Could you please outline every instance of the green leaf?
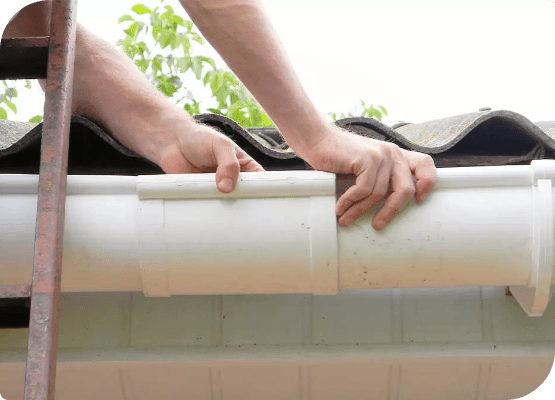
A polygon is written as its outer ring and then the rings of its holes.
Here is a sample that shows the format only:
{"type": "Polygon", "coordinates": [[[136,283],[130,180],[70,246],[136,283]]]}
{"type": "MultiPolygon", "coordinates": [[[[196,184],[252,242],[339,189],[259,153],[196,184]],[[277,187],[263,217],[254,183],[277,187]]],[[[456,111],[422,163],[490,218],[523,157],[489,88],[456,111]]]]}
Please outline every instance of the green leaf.
{"type": "Polygon", "coordinates": [[[215,114],[223,115],[221,111],[221,110],[214,108],[209,108],[206,110],[212,113],[215,114]]]}
{"type": "Polygon", "coordinates": [[[164,49],[169,45],[171,45],[172,49],[175,49],[176,43],[176,34],[170,31],[164,31],[159,35],[158,40],[157,40],[160,45],[162,49],[164,49]]]}
{"type": "Polygon", "coordinates": [[[138,49],[140,54],[145,54],[143,53],[148,52],[148,47],[145,42],[141,42],[137,43],[137,49],[138,49]]]}
{"type": "Polygon", "coordinates": [[[145,4],[138,4],[134,5],[131,10],[137,14],[140,15],[148,13],[152,13],[152,10],[144,5],[145,4]]]}
{"type": "Polygon", "coordinates": [[[240,98],[236,92],[231,92],[229,96],[230,98],[230,102],[233,103],[240,102],[241,100],[240,98]]]}
{"type": "Polygon", "coordinates": [[[180,72],[185,72],[191,67],[192,61],[191,63],[191,58],[187,56],[188,57],[182,57],[178,59],[177,60],[177,65],[179,69],[180,72]]]}
{"type": "Polygon", "coordinates": [[[217,73],[213,73],[213,76],[210,83],[210,87],[212,92],[214,93],[218,91],[218,90],[221,86],[223,82],[221,75],[219,72],[215,72],[217,73]]]}
{"type": "Polygon", "coordinates": [[[5,109],[1,107],[0,108],[0,119],[5,120],[7,119],[7,113],[5,109]]]}
{"type": "Polygon", "coordinates": [[[161,76],[157,77],[159,78],[159,82],[158,87],[167,97],[172,97],[174,93],[178,90],[172,83],[170,79],[166,76],[161,75],[161,76]]]}
{"type": "Polygon", "coordinates": [[[205,75],[203,81],[203,85],[206,86],[210,80],[211,76],[211,71],[208,71],[205,75]]]}
{"type": "Polygon", "coordinates": [[[214,60],[212,58],[204,56],[201,56],[202,61],[209,64],[211,66],[215,69],[216,69],[216,65],[214,60]]]}
{"type": "Polygon", "coordinates": [[[191,32],[191,35],[193,40],[201,45],[205,44],[204,43],[204,40],[202,36],[201,36],[195,32],[191,32]]]}
{"type": "Polygon", "coordinates": [[[160,26],[156,25],[154,25],[152,29],[152,36],[156,41],[162,29],[160,26]]]}
{"type": "Polygon", "coordinates": [[[127,35],[133,38],[136,38],[137,35],[139,30],[140,22],[137,21],[130,25],[130,27],[124,31],[127,35]]]}
{"type": "Polygon", "coordinates": [[[150,64],[150,61],[146,59],[142,59],[144,60],[139,60],[135,61],[135,63],[142,73],[145,73],[148,68],[150,64]]]}
{"type": "Polygon", "coordinates": [[[201,79],[202,69],[202,59],[199,57],[194,57],[191,61],[191,69],[195,75],[196,79],[199,80],[201,79]]]}
{"type": "Polygon", "coordinates": [[[157,54],[152,61],[152,65],[154,73],[155,72],[162,72],[164,59],[163,55],[157,54]]]}
{"type": "Polygon", "coordinates": [[[275,125],[268,115],[265,113],[262,114],[261,122],[261,126],[264,127],[275,127],[275,125]]]}
{"type": "Polygon", "coordinates": [[[17,97],[17,92],[16,88],[14,88],[10,87],[6,89],[6,97],[12,98],[13,97],[17,97]]]}
{"type": "Polygon", "coordinates": [[[177,15],[172,15],[171,20],[171,22],[178,25],[182,26],[186,25],[184,23],[184,19],[177,15]]]}
{"type": "Polygon", "coordinates": [[[118,23],[121,23],[127,21],[134,21],[134,18],[131,16],[127,14],[122,16],[118,19],[118,23]]]}
{"type": "Polygon", "coordinates": [[[176,43],[179,48],[180,44],[183,48],[184,55],[188,55],[191,45],[189,40],[187,36],[183,34],[177,34],[176,41],[176,43]]]}
{"type": "Polygon", "coordinates": [[[15,115],[17,112],[17,108],[13,102],[7,99],[5,99],[4,102],[13,112],[15,115]]]}
{"type": "Polygon", "coordinates": [[[31,118],[30,118],[28,122],[35,123],[41,123],[43,121],[43,117],[41,115],[37,115],[31,118]]]}

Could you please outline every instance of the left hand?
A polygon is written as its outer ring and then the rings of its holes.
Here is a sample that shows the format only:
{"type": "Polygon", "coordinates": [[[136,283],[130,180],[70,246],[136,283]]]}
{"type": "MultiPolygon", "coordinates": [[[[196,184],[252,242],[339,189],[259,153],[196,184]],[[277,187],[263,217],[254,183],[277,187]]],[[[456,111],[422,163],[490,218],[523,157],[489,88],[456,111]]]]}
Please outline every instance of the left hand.
{"type": "Polygon", "coordinates": [[[392,143],[375,140],[350,133],[333,126],[329,126],[319,142],[307,148],[303,155],[315,169],[342,174],[350,174],[356,177],[355,185],[349,188],[337,201],[336,210],[340,225],[347,226],[385,198],[384,206],[373,216],[373,228],[380,231],[396,217],[414,196],[417,203],[422,203],[431,191],[437,179],[437,173],[433,160],[429,155],[405,150],[392,143]]]}

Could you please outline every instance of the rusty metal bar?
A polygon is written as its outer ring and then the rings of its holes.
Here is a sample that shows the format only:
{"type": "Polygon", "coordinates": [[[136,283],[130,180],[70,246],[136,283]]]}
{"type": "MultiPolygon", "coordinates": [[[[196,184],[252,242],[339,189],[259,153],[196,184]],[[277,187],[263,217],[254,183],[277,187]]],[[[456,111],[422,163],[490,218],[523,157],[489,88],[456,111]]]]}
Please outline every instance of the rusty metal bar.
{"type": "Polygon", "coordinates": [[[57,357],[57,344],[58,310],[60,293],[61,265],[67,177],[67,164],[71,107],[76,28],[76,0],[53,0],[51,14],[51,26],[46,87],[45,114],[42,139],[35,248],[29,334],[28,357],[26,367],[25,390],[25,400],[53,400],[55,392],[55,377],[57,357]]]}
{"type": "Polygon", "coordinates": [[[0,298],[17,298],[30,297],[31,286],[27,285],[14,285],[12,286],[0,286],[0,298]]]}

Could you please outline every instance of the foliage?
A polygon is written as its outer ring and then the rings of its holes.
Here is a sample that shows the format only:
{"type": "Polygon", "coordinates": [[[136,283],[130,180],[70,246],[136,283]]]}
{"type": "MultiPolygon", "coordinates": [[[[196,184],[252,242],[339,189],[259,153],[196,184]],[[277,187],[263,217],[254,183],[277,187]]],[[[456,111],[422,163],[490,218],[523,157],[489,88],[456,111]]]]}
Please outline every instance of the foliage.
{"type": "MultiPolygon", "coordinates": [[[[272,127],[273,122],[235,75],[227,68],[219,68],[213,58],[206,56],[205,39],[196,31],[192,22],[176,14],[173,8],[160,0],[160,5],[152,9],[143,4],[136,4],[131,8],[132,13],[121,16],[117,22],[125,25],[125,37],[117,43],[135,64],[158,89],[191,115],[209,112],[226,116],[247,127],[272,127]],[[210,98],[201,102],[200,98],[210,98]]],[[[16,115],[17,109],[14,101],[18,96],[17,81],[2,81],[4,92],[0,94],[0,119],[7,119],[9,109],[16,115]]],[[[388,112],[383,106],[368,106],[360,99],[361,110],[356,106],[352,112],[338,114],[334,113],[327,114],[334,120],[356,115],[380,119],[388,112]]],[[[36,115],[28,121],[38,123],[42,121],[42,115],[36,115]]],[[[25,88],[31,89],[31,81],[25,81],[25,88]]]]}
{"type": "MultiPolygon", "coordinates": [[[[228,69],[218,68],[213,58],[201,54],[206,41],[194,28],[193,23],[177,15],[171,6],[156,7],[152,9],[143,4],[136,4],[131,9],[133,14],[126,14],[119,18],[119,23],[125,23],[127,27],[124,31],[126,36],[117,42],[124,51],[159,90],[184,108],[191,115],[198,114],[206,111],[226,116],[247,127],[261,127],[274,126],[269,117],[233,73],[228,69]],[[199,96],[198,92],[193,93],[192,89],[183,83],[183,82],[202,81],[204,87],[210,90],[207,96],[199,96]],[[198,98],[211,96],[212,106],[205,106],[198,98]]],[[[361,100],[362,109],[357,115],[371,117],[381,120],[388,111],[382,106],[368,106],[361,100]]],[[[358,112],[356,106],[354,111],[347,114],[339,114],[340,119],[358,112]]],[[[335,113],[330,115],[335,121],[339,116],[335,113]]]]}
{"type": "Polygon", "coordinates": [[[13,113],[17,113],[17,108],[15,104],[11,101],[19,95],[15,86],[15,82],[11,81],[3,81],[4,93],[0,97],[0,119],[7,119],[7,111],[2,105],[2,104],[6,106],[11,109],[13,113]]]}
{"type": "Polygon", "coordinates": [[[37,115],[31,118],[30,118],[28,122],[35,123],[41,123],[43,120],[43,116],[41,115],[37,115]]]}
{"type": "Polygon", "coordinates": [[[176,14],[171,6],[167,5],[151,9],[143,4],[136,4],[132,8],[133,15],[127,14],[119,18],[119,22],[127,25],[124,38],[117,43],[157,88],[192,115],[201,113],[206,111],[227,116],[244,126],[273,126],[271,120],[233,73],[227,69],[218,68],[214,59],[201,53],[205,40],[195,29],[193,23],[176,14]],[[192,89],[183,82],[202,82],[203,87],[208,89],[212,104],[206,107],[197,99],[204,96],[193,95],[192,89]]]}
{"type": "Polygon", "coordinates": [[[387,109],[379,104],[378,109],[372,105],[368,106],[366,104],[363,100],[360,100],[360,104],[362,109],[358,112],[358,107],[355,107],[353,112],[343,113],[339,114],[335,113],[328,114],[335,120],[342,118],[348,118],[356,116],[372,118],[375,118],[381,121],[383,117],[388,115],[387,109]]]}
{"type": "MultiPolygon", "coordinates": [[[[3,93],[0,94],[0,119],[6,120],[8,117],[8,110],[12,110],[13,114],[17,114],[17,107],[14,101],[18,96],[18,87],[21,81],[11,80],[2,80],[3,93]]],[[[42,121],[42,116],[38,115],[29,119],[29,123],[30,122],[38,123],[42,121]]],[[[33,83],[29,80],[26,80],[24,84],[24,88],[31,89],[33,83]]]]}

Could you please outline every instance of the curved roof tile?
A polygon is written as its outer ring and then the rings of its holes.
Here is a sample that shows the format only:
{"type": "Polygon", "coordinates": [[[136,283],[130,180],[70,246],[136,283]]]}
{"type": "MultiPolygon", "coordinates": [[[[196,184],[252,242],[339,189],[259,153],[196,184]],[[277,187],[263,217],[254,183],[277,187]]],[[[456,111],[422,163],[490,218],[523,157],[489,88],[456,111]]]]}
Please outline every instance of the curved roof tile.
{"type": "MultiPolygon", "coordinates": [[[[555,158],[555,121],[532,122],[520,114],[508,111],[491,111],[487,110],[415,124],[405,123],[398,124],[393,128],[385,125],[374,119],[359,117],[337,120],[337,125],[357,134],[398,144],[402,148],[424,152],[432,155],[438,167],[484,165],[522,164],[541,158],[555,158]]],[[[109,173],[145,174],[162,172],[157,166],[138,156],[120,143],[98,123],[81,116],[74,116],[72,119],[69,172],[82,174],[109,173]]],[[[305,169],[310,168],[291,151],[278,131],[272,128],[244,129],[235,122],[223,116],[211,114],[203,114],[195,117],[199,122],[214,127],[229,137],[267,169],[305,169]]],[[[42,125],[7,121],[0,121],[0,171],[16,173],[37,173],[42,125]]]]}

